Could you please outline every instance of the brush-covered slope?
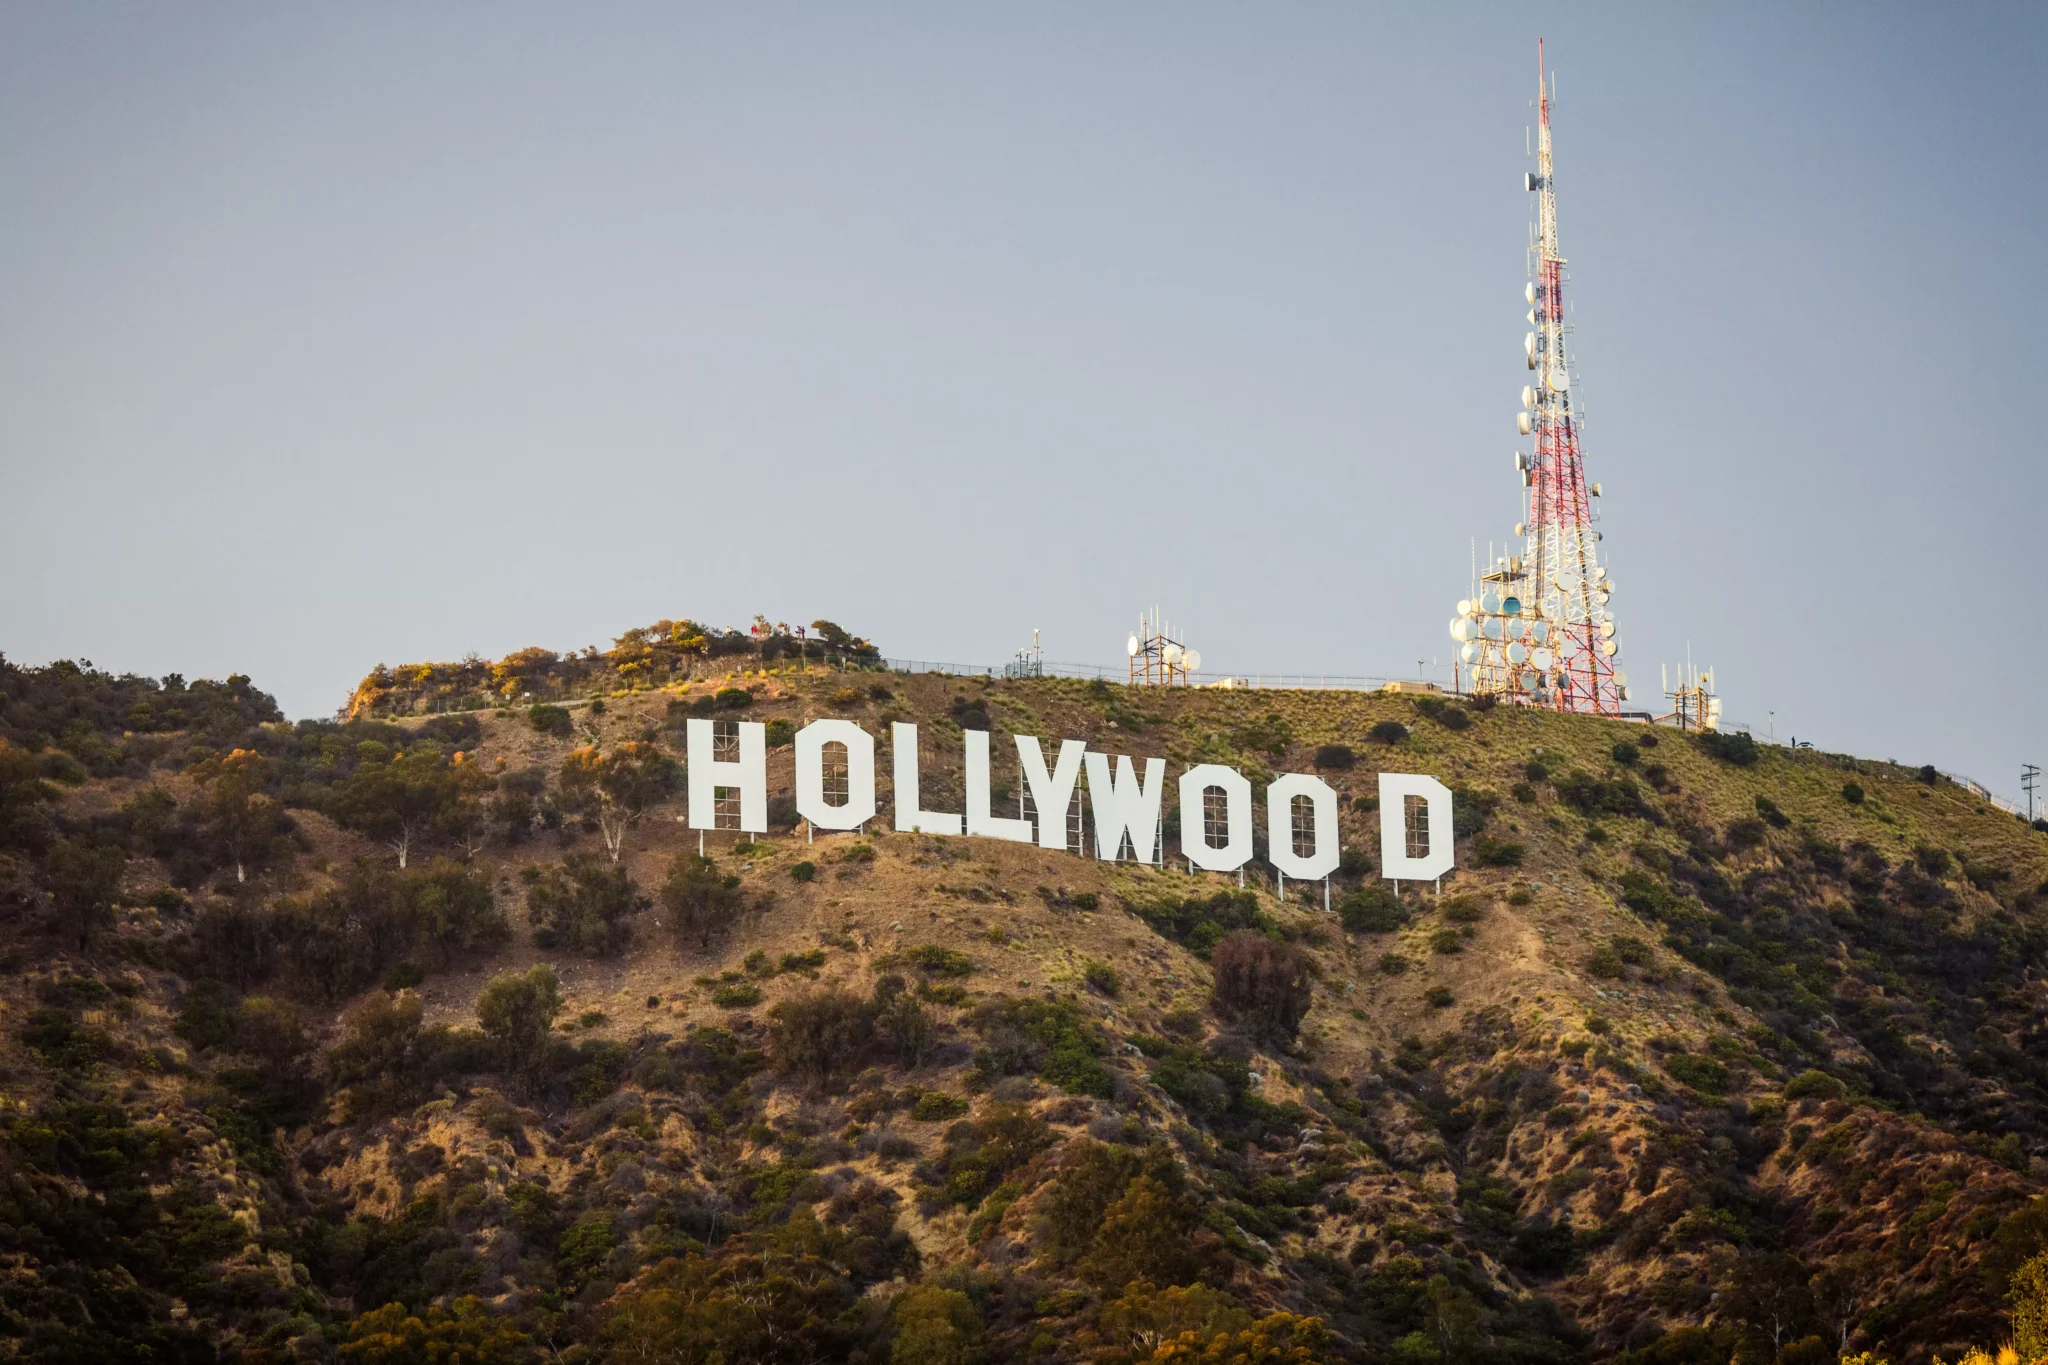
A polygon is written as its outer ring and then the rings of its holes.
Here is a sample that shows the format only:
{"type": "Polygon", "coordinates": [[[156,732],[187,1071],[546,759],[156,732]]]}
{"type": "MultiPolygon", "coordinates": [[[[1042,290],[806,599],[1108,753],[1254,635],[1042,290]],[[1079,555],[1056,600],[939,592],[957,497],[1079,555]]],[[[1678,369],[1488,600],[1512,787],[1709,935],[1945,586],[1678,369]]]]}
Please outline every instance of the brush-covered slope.
{"type": "Polygon", "coordinates": [[[1909,1358],[2002,1333],[2006,1273],[2042,1247],[2048,837],[1915,770],[1612,723],[1377,695],[1142,691],[1069,681],[902,676],[751,657],[752,669],[540,707],[286,725],[249,685],[115,679],[68,667],[0,672],[0,1067],[0,1349],[27,1359],[239,1359],[474,1360],[1728,1360],[1826,1360],[1847,1346],[1909,1358]],[[1315,767],[1342,792],[1346,862],[1325,915],[1319,886],[1281,903],[1261,863],[1247,883],[1000,843],[886,832],[806,838],[789,817],[790,728],[823,714],[925,727],[927,804],[958,806],[961,726],[996,731],[997,783],[1017,784],[1010,732],[1269,775],[1315,767]],[[776,831],[754,842],[679,825],[682,718],[704,713],[769,722],[776,831]],[[1459,869],[1437,895],[1378,883],[1376,771],[1430,772],[1459,791],[1459,869]]]}

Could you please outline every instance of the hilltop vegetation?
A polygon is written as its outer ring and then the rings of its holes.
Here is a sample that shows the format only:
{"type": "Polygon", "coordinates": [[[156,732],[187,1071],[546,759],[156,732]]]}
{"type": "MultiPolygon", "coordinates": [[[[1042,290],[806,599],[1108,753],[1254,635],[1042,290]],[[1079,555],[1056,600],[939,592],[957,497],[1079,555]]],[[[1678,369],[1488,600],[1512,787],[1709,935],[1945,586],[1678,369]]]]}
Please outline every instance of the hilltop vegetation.
{"type": "Polygon", "coordinates": [[[604,652],[591,645],[562,655],[535,645],[491,662],[471,657],[458,662],[379,666],[361,681],[343,711],[350,718],[475,710],[508,703],[546,702],[619,688],[641,689],[687,682],[703,673],[773,666],[782,661],[813,661],[832,666],[872,666],[880,659],[876,646],[823,619],[802,632],[759,616],[748,630],[712,627],[689,620],[663,620],[626,631],[604,652]]]}
{"type": "MultiPolygon", "coordinates": [[[[2048,1322],[2047,1075],[2048,838],[1928,771],[1606,722],[1388,695],[1147,691],[1055,679],[997,681],[868,671],[874,648],[840,632],[831,657],[666,622],[601,654],[379,670],[337,721],[287,723],[251,683],[113,678],[82,665],[0,669],[0,1354],[39,1360],[1407,1361],[1818,1362],[1870,1350],[1903,1364],[2048,1322]],[[1324,889],[1118,863],[1000,842],[868,831],[808,837],[794,818],[790,736],[816,715],[921,723],[926,805],[960,808],[962,727],[1088,740],[1112,752],[1230,763],[1255,780],[1315,768],[1342,793],[1343,866],[1324,889]],[[770,727],[770,833],[696,835],[678,825],[686,717],[759,719],[770,727]],[[1438,894],[1377,879],[1377,771],[1432,772],[1458,791],[1459,868],[1438,894]]],[[[1013,810],[1019,777],[998,739],[996,806],[1013,810]]]]}

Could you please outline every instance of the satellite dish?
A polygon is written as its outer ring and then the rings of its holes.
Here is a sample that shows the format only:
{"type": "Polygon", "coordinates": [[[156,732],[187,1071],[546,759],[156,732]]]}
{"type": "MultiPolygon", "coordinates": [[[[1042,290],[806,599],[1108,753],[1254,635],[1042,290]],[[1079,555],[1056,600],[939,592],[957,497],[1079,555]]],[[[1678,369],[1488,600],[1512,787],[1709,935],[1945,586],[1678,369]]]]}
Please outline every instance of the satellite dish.
{"type": "Polygon", "coordinates": [[[1516,523],[1514,530],[1514,534],[1518,537],[1525,537],[1527,533],[1524,523],[1516,523]]]}
{"type": "Polygon", "coordinates": [[[1622,687],[1625,691],[1628,679],[1626,673],[1620,670],[1615,670],[1613,674],[1613,680],[1618,687],[1622,687]]]}
{"type": "Polygon", "coordinates": [[[1525,301],[1533,305],[1536,300],[1537,294],[1536,286],[1532,280],[1525,285],[1525,301]]]}
{"type": "Polygon", "coordinates": [[[1565,592],[1571,592],[1579,586],[1579,579],[1577,575],[1569,571],[1558,573],[1555,580],[1557,587],[1565,592]]]}
{"type": "Polygon", "coordinates": [[[1600,631],[1603,638],[1611,639],[1616,634],[1616,627],[1614,621],[1610,619],[1602,622],[1600,627],[1600,631]]]}
{"type": "Polygon", "coordinates": [[[1547,386],[1553,391],[1561,393],[1566,391],[1568,387],[1568,378],[1562,367],[1551,367],[1548,371],[1546,377],[1547,386]]]}
{"type": "Polygon", "coordinates": [[[1485,638],[1491,640],[1498,640],[1502,638],[1502,627],[1499,617],[1487,617],[1482,624],[1482,633],[1485,638]]]}
{"type": "Polygon", "coordinates": [[[1516,597],[1511,595],[1504,598],[1501,603],[1501,612],[1508,616],[1518,616],[1522,610],[1522,602],[1516,597]]]}
{"type": "Polygon", "coordinates": [[[1516,425],[1519,434],[1528,435],[1532,433],[1533,427],[1533,421],[1532,414],[1526,410],[1517,414],[1516,425]]]}
{"type": "Polygon", "coordinates": [[[1536,368],[1536,347],[1537,337],[1533,331],[1525,335],[1525,351],[1528,368],[1532,370],[1536,368]]]}
{"type": "Polygon", "coordinates": [[[1176,643],[1168,641],[1162,651],[1163,657],[1168,664],[1176,664],[1180,662],[1183,654],[1182,647],[1176,643]]]}
{"type": "Polygon", "coordinates": [[[1555,661],[1555,656],[1553,651],[1547,648],[1537,648],[1531,652],[1531,661],[1539,669],[1547,670],[1552,667],[1555,661]]]}
{"type": "Polygon", "coordinates": [[[1460,599],[1456,607],[1456,614],[1461,617],[1468,615],[1472,611],[1475,604],[1469,599],[1460,599]]]}
{"type": "Polygon", "coordinates": [[[1619,686],[1619,696],[1622,701],[1627,701],[1631,699],[1630,689],[1625,686],[1619,686]]]}
{"type": "Polygon", "coordinates": [[[1187,671],[1199,671],[1201,658],[1198,651],[1191,649],[1184,651],[1184,666],[1187,671]]]}
{"type": "Polygon", "coordinates": [[[1523,672],[1521,679],[1524,688],[1532,692],[1540,690],[1542,680],[1539,674],[1532,670],[1523,672]]]}
{"type": "Polygon", "coordinates": [[[1498,594],[1489,591],[1482,594],[1479,603],[1481,611],[1488,614],[1498,613],[1502,605],[1498,594]]]}
{"type": "Polygon", "coordinates": [[[1604,579],[1607,571],[1604,566],[1596,564],[1591,568],[1590,573],[1591,577],[1596,580],[1604,579]]]}
{"type": "Polygon", "coordinates": [[[1610,639],[1603,642],[1600,648],[1602,653],[1606,656],[1610,658],[1614,657],[1618,652],[1618,643],[1610,639]]]}
{"type": "Polygon", "coordinates": [[[1134,656],[1139,652],[1140,644],[1136,635],[1131,635],[1127,641],[1127,656],[1134,656]]]}
{"type": "Polygon", "coordinates": [[[1522,390],[1522,403],[1525,408],[1532,408],[1536,405],[1537,395],[1533,387],[1525,386],[1522,390]]]}
{"type": "Polygon", "coordinates": [[[1511,664],[1519,666],[1528,660],[1529,653],[1528,648],[1519,642],[1512,642],[1506,648],[1506,657],[1511,664]]]}

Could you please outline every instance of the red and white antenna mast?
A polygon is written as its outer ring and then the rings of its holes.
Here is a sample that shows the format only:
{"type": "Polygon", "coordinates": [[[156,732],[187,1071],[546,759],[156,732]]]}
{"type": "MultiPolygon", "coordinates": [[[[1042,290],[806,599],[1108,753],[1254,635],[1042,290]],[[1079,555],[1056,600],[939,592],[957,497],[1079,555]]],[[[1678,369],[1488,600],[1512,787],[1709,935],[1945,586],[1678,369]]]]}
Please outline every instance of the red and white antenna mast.
{"type": "Polygon", "coordinates": [[[1580,443],[1581,413],[1575,408],[1564,297],[1565,265],[1558,239],[1550,121],[1551,97],[1539,38],[1538,169],[1526,175],[1526,188],[1538,196],[1532,235],[1525,358],[1534,381],[1524,388],[1517,429],[1533,440],[1533,451],[1517,451],[1515,459],[1528,499],[1527,520],[1515,530],[1525,543],[1522,556],[1501,556],[1475,577],[1473,597],[1461,602],[1450,632],[1462,645],[1459,657],[1473,690],[1507,700],[1581,713],[1616,715],[1628,698],[1625,675],[1615,668],[1619,647],[1608,603],[1614,587],[1600,558],[1592,506],[1601,489],[1585,479],[1580,443]]]}
{"type": "Polygon", "coordinates": [[[1598,554],[1599,535],[1593,527],[1592,502],[1599,489],[1586,481],[1580,442],[1581,417],[1575,412],[1564,296],[1565,262],[1559,246],[1550,119],[1552,97],[1544,75],[1543,46],[1539,38],[1537,170],[1527,178],[1527,188],[1539,196],[1528,300],[1535,332],[1525,359],[1539,380],[1524,391],[1534,449],[1526,472],[1529,498],[1524,547],[1538,610],[1556,639],[1552,703],[1561,710],[1612,715],[1621,710],[1623,680],[1618,677],[1614,661],[1619,649],[1607,603],[1613,590],[1598,554]]]}

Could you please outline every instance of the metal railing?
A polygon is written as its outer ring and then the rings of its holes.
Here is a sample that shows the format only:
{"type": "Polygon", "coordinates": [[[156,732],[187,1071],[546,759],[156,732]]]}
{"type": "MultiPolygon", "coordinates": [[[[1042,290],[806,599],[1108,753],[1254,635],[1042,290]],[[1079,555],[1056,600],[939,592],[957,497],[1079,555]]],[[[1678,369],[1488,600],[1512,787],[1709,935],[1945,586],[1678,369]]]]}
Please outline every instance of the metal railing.
{"type": "MultiPolygon", "coordinates": [[[[1257,673],[1247,674],[1205,672],[1188,674],[1191,687],[1219,689],[1378,691],[1394,683],[1404,688],[1449,690],[1448,682],[1370,675],[1257,673]]],[[[883,670],[915,674],[923,673],[996,677],[1010,676],[1007,665],[993,666],[883,657],[877,664],[883,670]]],[[[1126,683],[1129,674],[1105,666],[1047,661],[1039,666],[1039,676],[1071,678],[1126,683]]]]}

